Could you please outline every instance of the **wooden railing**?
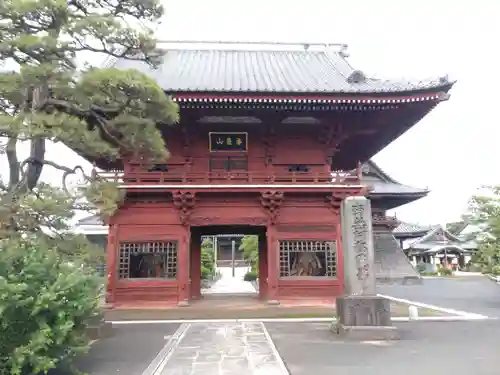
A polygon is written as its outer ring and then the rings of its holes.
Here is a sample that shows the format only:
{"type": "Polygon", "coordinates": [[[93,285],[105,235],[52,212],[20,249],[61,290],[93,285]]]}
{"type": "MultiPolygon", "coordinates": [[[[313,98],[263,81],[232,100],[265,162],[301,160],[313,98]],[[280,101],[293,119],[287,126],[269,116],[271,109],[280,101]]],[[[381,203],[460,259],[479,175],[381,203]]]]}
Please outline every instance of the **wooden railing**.
{"type": "Polygon", "coordinates": [[[360,183],[359,175],[339,172],[333,174],[325,173],[296,173],[292,172],[284,174],[277,174],[271,175],[261,172],[222,172],[188,173],[184,174],[164,172],[129,172],[125,174],[122,172],[97,172],[100,177],[126,185],[170,185],[223,184],[262,185],[278,185],[289,184],[293,185],[308,184],[347,184],[351,185],[360,183]]]}

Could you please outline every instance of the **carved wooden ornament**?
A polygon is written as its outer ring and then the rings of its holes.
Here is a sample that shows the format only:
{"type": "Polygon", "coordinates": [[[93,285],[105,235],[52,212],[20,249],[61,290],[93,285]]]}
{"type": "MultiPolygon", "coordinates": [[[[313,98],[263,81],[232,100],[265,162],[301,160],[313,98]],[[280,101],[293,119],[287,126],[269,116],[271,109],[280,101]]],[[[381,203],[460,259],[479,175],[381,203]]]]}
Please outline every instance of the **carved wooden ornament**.
{"type": "Polygon", "coordinates": [[[194,192],[188,191],[174,191],[172,194],[173,199],[173,203],[179,213],[179,217],[182,225],[188,225],[190,216],[196,204],[196,197],[194,192]]]}
{"type": "Polygon", "coordinates": [[[279,210],[283,202],[284,198],[284,192],[278,191],[267,191],[261,193],[260,201],[262,205],[266,211],[269,217],[270,224],[274,225],[276,223],[279,216],[279,210]]]}
{"type": "Polygon", "coordinates": [[[343,200],[350,196],[364,196],[368,193],[368,189],[365,187],[361,188],[357,187],[335,191],[330,195],[325,197],[329,205],[329,209],[333,212],[335,216],[340,217],[340,208],[343,200]]]}

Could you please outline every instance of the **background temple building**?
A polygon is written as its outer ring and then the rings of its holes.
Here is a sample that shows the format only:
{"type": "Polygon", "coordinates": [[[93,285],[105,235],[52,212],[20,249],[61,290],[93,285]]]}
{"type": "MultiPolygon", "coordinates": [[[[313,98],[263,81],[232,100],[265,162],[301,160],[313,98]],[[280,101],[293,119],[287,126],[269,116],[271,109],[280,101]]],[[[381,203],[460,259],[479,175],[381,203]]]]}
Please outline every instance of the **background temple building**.
{"type": "Polygon", "coordinates": [[[435,265],[450,266],[455,269],[460,269],[465,267],[470,260],[475,250],[477,250],[477,244],[474,240],[457,235],[451,233],[440,225],[435,225],[423,235],[417,238],[406,238],[403,242],[402,246],[403,250],[414,266],[415,264],[422,263],[429,264],[433,269],[435,265]]]}

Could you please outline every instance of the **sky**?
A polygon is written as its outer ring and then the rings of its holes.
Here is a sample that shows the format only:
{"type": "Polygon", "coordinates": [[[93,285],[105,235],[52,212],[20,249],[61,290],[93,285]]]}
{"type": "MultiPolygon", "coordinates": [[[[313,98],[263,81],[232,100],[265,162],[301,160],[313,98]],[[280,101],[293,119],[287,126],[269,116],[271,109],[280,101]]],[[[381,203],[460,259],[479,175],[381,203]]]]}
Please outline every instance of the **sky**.
{"type": "MultiPolygon", "coordinates": [[[[429,189],[431,193],[426,198],[393,210],[398,218],[405,221],[424,224],[442,223],[457,220],[467,207],[467,201],[479,186],[486,184],[500,184],[500,175],[496,161],[500,158],[499,129],[497,123],[497,90],[500,86],[498,47],[493,35],[500,35],[500,3],[490,0],[423,0],[415,1],[377,0],[310,0],[306,1],[264,0],[241,1],[215,0],[169,0],[164,2],[167,13],[157,31],[158,39],[176,41],[195,40],[212,41],[318,42],[348,44],[349,61],[356,69],[381,78],[410,78],[423,79],[448,74],[450,78],[457,80],[449,101],[442,103],[419,123],[375,156],[374,161],[389,175],[403,184],[429,189]]],[[[82,164],[82,159],[61,144],[48,149],[48,158],[65,161],[67,165],[82,164]]],[[[42,178],[47,181],[58,181],[58,174],[46,167],[42,178]]]]}

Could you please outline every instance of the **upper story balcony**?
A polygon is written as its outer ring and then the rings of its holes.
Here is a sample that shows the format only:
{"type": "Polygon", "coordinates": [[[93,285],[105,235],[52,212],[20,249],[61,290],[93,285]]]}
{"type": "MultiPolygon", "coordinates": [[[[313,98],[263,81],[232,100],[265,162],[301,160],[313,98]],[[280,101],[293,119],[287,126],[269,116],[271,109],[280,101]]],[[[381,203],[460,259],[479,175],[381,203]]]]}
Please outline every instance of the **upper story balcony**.
{"type": "Polygon", "coordinates": [[[228,187],[232,185],[255,187],[275,186],[286,187],[326,187],[340,185],[361,185],[361,170],[358,166],[356,170],[347,172],[343,171],[338,171],[330,173],[302,172],[279,172],[228,170],[215,170],[204,172],[191,172],[180,170],[162,170],[158,168],[147,170],[139,168],[131,168],[125,171],[97,172],[98,176],[108,180],[117,182],[124,188],[138,188],[142,186],[147,187],[194,186],[205,186],[210,185],[219,186],[223,185],[228,187]]]}

